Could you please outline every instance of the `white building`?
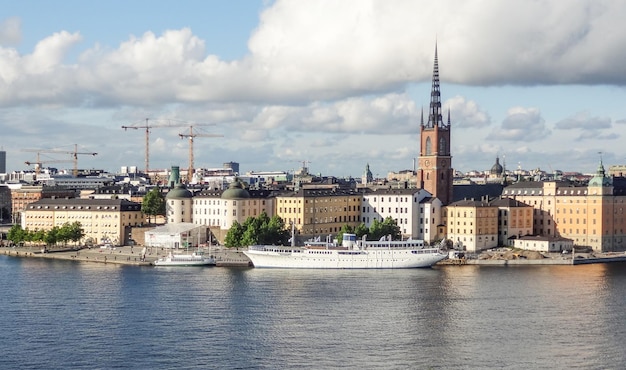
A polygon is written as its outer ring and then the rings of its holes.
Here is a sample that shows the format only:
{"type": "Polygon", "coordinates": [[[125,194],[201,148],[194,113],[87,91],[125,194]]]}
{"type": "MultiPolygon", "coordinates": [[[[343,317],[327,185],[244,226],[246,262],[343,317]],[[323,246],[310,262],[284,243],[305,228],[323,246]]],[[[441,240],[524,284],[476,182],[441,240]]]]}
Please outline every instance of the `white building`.
{"type": "Polygon", "coordinates": [[[376,219],[380,222],[389,217],[395,220],[405,238],[422,239],[429,242],[435,241],[437,237],[437,227],[441,222],[441,202],[424,189],[383,189],[371,190],[367,189],[363,193],[361,221],[369,228],[376,219]]]}
{"type": "Polygon", "coordinates": [[[542,236],[523,236],[514,240],[514,247],[517,248],[527,250],[543,252],[555,252],[572,251],[573,247],[573,240],[565,238],[542,236]]]}
{"type": "Polygon", "coordinates": [[[194,248],[207,242],[207,235],[205,227],[196,225],[191,223],[179,223],[175,224],[168,224],[157,227],[145,233],[145,241],[144,245],[149,247],[172,248],[172,249],[185,248],[194,248]]]}

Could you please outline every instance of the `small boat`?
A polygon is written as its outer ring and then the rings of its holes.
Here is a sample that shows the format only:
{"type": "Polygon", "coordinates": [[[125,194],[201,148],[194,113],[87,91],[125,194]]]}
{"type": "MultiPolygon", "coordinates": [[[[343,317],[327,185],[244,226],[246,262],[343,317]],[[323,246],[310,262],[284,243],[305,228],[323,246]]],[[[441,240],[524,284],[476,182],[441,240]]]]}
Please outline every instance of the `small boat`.
{"type": "Polygon", "coordinates": [[[152,263],[156,266],[200,266],[215,265],[216,263],[214,257],[210,256],[207,256],[200,252],[195,252],[191,254],[173,254],[171,251],[167,256],[158,259],[152,263]]]}

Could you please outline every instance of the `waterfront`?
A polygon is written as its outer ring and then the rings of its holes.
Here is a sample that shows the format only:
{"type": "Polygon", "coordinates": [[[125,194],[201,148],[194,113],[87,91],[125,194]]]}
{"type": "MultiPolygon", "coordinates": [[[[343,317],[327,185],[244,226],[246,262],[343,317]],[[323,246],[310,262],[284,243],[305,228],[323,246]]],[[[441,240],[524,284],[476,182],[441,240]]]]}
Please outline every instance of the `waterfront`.
{"type": "Polygon", "coordinates": [[[620,344],[626,340],[626,263],[567,266],[453,266],[407,270],[270,270],[247,268],[161,268],[0,256],[3,325],[0,340],[4,355],[0,360],[0,368],[298,368],[618,368],[626,361],[626,354],[620,344]]]}

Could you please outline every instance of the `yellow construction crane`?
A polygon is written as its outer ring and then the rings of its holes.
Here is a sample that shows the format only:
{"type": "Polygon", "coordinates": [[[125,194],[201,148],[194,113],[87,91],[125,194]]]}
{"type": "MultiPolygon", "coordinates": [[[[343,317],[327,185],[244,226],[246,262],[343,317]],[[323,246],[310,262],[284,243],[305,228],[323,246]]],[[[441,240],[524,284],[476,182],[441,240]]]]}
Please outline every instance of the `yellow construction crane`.
{"type": "Polygon", "coordinates": [[[187,175],[187,179],[190,184],[192,182],[194,167],[194,154],[193,143],[195,137],[223,137],[223,135],[214,134],[194,133],[193,128],[195,126],[189,126],[189,134],[179,134],[181,139],[185,138],[189,138],[189,166],[187,175]]]}
{"type": "Polygon", "coordinates": [[[77,178],[78,172],[78,155],[90,155],[94,156],[99,153],[93,152],[78,152],[78,145],[74,143],[74,151],[67,151],[59,149],[22,149],[22,151],[27,152],[37,152],[37,163],[40,162],[40,153],[50,153],[69,154],[73,157],[73,176],[77,178]]]}
{"type": "Polygon", "coordinates": [[[33,162],[29,161],[25,161],[25,164],[29,166],[34,164],[35,168],[35,171],[36,177],[40,174],[41,168],[43,164],[50,163],[66,163],[72,161],[70,160],[49,160],[41,161],[39,158],[39,153],[37,153],[37,160],[33,162]]]}
{"type": "MultiPolygon", "coordinates": [[[[145,172],[148,177],[149,175],[149,141],[150,129],[155,128],[180,127],[187,127],[193,124],[192,123],[167,119],[161,119],[157,120],[146,118],[145,121],[137,122],[128,126],[122,126],[120,127],[126,130],[131,129],[137,130],[140,129],[145,129],[145,172]]],[[[194,126],[201,126],[214,125],[212,124],[207,124],[195,123],[194,126]]]]}

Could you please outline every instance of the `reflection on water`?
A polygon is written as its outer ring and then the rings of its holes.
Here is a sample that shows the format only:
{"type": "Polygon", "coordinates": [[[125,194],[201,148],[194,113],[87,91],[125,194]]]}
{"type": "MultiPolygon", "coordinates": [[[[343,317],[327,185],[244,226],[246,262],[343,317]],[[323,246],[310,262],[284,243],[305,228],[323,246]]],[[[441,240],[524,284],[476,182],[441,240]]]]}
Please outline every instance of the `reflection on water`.
{"type": "Polygon", "coordinates": [[[483,267],[477,266],[451,266],[429,269],[403,270],[294,270],[206,268],[161,269],[0,257],[1,300],[0,305],[6,327],[0,334],[0,343],[12,343],[12,352],[0,360],[0,368],[128,367],[147,368],[291,368],[296,367],[325,368],[614,368],[626,361],[621,345],[626,339],[626,316],[623,309],[626,299],[626,265],[534,266],[483,267]]]}

